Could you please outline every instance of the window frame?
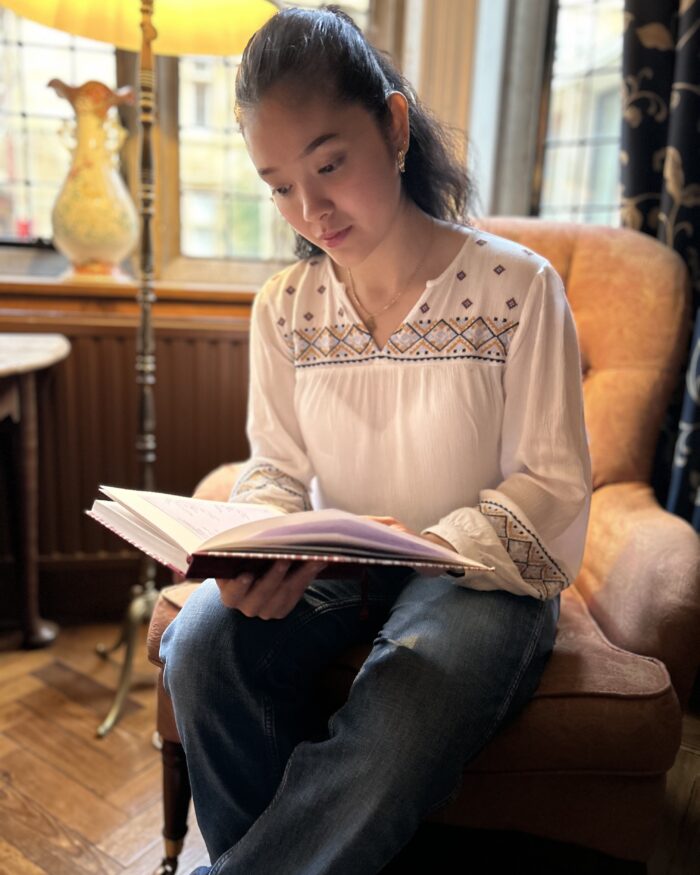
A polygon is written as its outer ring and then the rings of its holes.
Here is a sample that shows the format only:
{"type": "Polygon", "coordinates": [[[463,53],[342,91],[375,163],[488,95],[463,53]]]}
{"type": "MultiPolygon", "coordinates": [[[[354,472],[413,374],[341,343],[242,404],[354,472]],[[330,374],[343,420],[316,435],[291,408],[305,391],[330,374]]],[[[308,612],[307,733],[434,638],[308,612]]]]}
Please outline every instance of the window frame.
{"type": "Polygon", "coordinates": [[[542,137],[547,120],[547,95],[551,66],[548,48],[553,39],[557,0],[479,0],[476,28],[471,107],[469,121],[469,138],[472,155],[470,160],[479,192],[479,212],[483,215],[537,215],[541,182],[542,137]]]}
{"type": "MultiPolygon", "coordinates": [[[[178,72],[178,59],[173,57],[155,56],[156,95],[156,122],[152,130],[153,149],[156,163],[156,193],[153,225],[154,275],[157,280],[167,285],[190,286],[219,286],[223,284],[232,289],[242,291],[261,286],[268,277],[293,261],[292,252],[288,258],[272,260],[228,258],[200,258],[183,255],[181,249],[178,72]]],[[[139,155],[138,144],[139,135],[138,108],[127,108],[119,114],[128,134],[123,153],[128,187],[138,207],[138,194],[140,185],[138,159],[139,155]]],[[[118,51],[119,63],[118,85],[138,82],[138,53],[118,51]]],[[[131,259],[134,276],[138,277],[138,252],[131,259]]]]}
{"type": "MultiPolygon", "coordinates": [[[[588,158],[588,150],[607,145],[617,145],[617,152],[621,147],[621,132],[622,102],[618,95],[622,79],[622,67],[596,67],[592,76],[577,77],[574,81],[587,82],[598,80],[605,74],[615,74],[616,79],[611,80],[610,87],[596,90],[589,85],[588,97],[593,103],[592,113],[601,107],[597,98],[615,95],[618,100],[618,128],[616,134],[602,133],[587,134],[582,137],[572,136],[558,139],[547,131],[553,87],[555,80],[555,63],[558,17],[562,2],[553,2],[552,26],[547,36],[547,72],[541,104],[541,122],[537,146],[538,154],[536,176],[533,180],[533,215],[541,215],[544,207],[546,221],[577,221],[583,224],[597,223],[609,224],[600,218],[600,214],[616,214],[616,223],[610,227],[620,226],[619,197],[616,190],[608,203],[580,198],[578,203],[550,204],[544,203],[544,176],[548,147],[559,148],[578,145],[583,140],[584,177],[589,187],[596,168],[600,166],[600,151],[593,151],[593,158],[588,158]],[[590,216],[597,213],[599,217],[594,219],[590,216]]],[[[603,7],[605,0],[596,0],[596,4],[603,7]]],[[[622,19],[624,4],[620,3],[620,15],[622,19]]],[[[621,51],[623,33],[619,34],[621,51]]],[[[619,183],[619,158],[617,169],[619,183]]]]}

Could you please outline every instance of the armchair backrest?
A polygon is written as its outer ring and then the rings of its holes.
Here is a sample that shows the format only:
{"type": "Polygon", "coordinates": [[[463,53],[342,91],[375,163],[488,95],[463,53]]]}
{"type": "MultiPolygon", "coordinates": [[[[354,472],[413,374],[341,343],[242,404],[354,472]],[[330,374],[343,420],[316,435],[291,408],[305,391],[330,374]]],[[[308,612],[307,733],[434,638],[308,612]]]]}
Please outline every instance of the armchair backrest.
{"type": "Polygon", "coordinates": [[[524,244],[547,258],[562,277],[576,322],[581,351],[586,420],[592,459],[594,489],[615,482],[649,480],[653,455],[662,417],[678,376],[688,336],[689,274],[679,254],[647,235],[632,230],[525,218],[494,217],[478,221],[480,228],[524,244]]]}

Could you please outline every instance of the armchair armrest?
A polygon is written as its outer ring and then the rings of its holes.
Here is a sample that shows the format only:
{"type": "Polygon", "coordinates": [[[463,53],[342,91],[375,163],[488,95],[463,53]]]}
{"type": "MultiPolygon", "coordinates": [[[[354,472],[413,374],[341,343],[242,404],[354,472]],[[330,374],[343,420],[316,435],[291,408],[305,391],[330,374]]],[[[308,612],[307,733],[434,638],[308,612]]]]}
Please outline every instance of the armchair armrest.
{"type": "Polygon", "coordinates": [[[626,482],[607,485],[596,490],[593,495],[589,528],[582,569],[575,584],[583,596],[593,617],[611,642],[630,651],[660,659],[667,667],[681,704],[686,704],[700,663],[700,540],[690,524],[660,508],[648,483],[626,482]]]}
{"type": "Polygon", "coordinates": [[[234,485],[245,462],[223,464],[205,476],[197,485],[192,496],[197,498],[220,501],[227,501],[234,485]]]}

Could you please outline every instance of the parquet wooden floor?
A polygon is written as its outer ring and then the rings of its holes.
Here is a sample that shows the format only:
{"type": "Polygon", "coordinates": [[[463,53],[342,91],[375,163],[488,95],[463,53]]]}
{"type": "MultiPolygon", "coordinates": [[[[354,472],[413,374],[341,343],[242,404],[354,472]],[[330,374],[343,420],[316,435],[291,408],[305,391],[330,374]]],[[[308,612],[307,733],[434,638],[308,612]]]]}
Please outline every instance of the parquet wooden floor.
{"type": "MultiPolygon", "coordinates": [[[[155,721],[154,667],[146,661],[145,626],[135,662],[134,683],[122,719],[105,739],[96,738],[96,728],[109,710],[118,679],[119,663],[102,660],[95,652],[97,642],[111,643],[117,637],[117,624],[62,629],[55,645],[43,651],[0,651],[0,875],[153,875],[162,856],[160,753],[151,745],[155,721]]],[[[193,817],[179,871],[186,874],[209,861],[193,817]]]]}
{"type": "MultiPolygon", "coordinates": [[[[160,753],[151,745],[155,721],[154,668],[146,661],[145,626],[137,650],[134,681],[123,717],[109,736],[98,740],[95,730],[108,711],[118,679],[119,663],[102,660],[95,652],[96,643],[116,640],[118,624],[64,628],[52,647],[39,651],[2,650],[12,646],[12,639],[0,639],[0,875],[153,875],[161,859],[161,786],[160,753]]],[[[425,828],[386,870],[387,875],[455,875],[506,872],[510,875],[608,875],[641,871],[634,865],[610,866],[592,853],[585,852],[515,834],[459,833],[425,828]],[[454,867],[455,860],[468,861],[466,867],[454,867]],[[497,849],[503,866],[494,864],[497,849]]],[[[700,695],[684,721],[683,745],[668,781],[666,810],[657,851],[647,869],[648,875],[700,875],[700,695]]],[[[208,864],[202,839],[193,817],[177,875],[188,875],[196,866],[208,864]]]]}

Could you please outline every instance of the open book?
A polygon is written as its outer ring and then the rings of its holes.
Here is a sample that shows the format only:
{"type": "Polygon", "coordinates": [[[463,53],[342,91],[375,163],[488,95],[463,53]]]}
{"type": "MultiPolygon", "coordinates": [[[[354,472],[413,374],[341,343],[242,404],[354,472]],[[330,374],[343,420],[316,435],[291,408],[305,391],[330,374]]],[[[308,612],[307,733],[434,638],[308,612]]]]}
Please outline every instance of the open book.
{"type": "Polygon", "coordinates": [[[97,499],[86,513],[140,550],[181,575],[194,579],[210,577],[231,578],[249,569],[258,575],[276,558],[294,561],[321,560],[330,563],[324,577],[357,573],[358,566],[377,564],[413,567],[417,569],[434,568],[461,576],[465,571],[488,572],[492,569],[415,535],[404,533],[372,520],[343,511],[330,509],[290,513],[269,505],[213,501],[160,493],[103,486],[99,489],[111,500],[97,499]]]}

